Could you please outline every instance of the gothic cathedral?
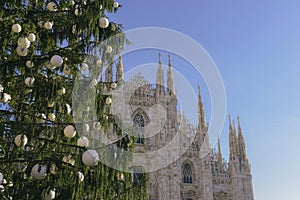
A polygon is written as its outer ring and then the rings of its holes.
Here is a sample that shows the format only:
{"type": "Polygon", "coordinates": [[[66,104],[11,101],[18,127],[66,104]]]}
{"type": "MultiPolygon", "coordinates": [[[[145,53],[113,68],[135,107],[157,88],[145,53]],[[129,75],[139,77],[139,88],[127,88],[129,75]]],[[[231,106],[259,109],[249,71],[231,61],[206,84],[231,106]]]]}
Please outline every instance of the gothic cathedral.
{"type": "MultiPolygon", "coordinates": [[[[205,118],[204,107],[202,100],[199,85],[198,88],[198,122],[197,127],[193,128],[185,119],[184,115],[177,110],[177,99],[174,87],[174,77],[171,63],[169,58],[167,77],[167,87],[164,86],[164,78],[161,60],[159,54],[159,61],[156,76],[156,84],[152,85],[147,82],[141,74],[138,74],[128,82],[139,86],[130,97],[130,102],[132,113],[126,116],[132,123],[138,133],[134,151],[139,153],[152,152],[161,149],[171,141],[176,135],[194,133],[193,141],[189,144],[184,141],[179,142],[179,151],[183,152],[181,156],[169,165],[149,173],[148,188],[148,200],[253,200],[254,198],[252,183],[251,167],[246,152],[246,148],[239,118],[237,128],[229,116],[229,147],[230,153],[228,163],[223,159],[220,146],[220,141],[218,141],[218,150],[211,149],[208,140],[208,125],[205,118]],[[166,121],[162,124],[159,132],[151,137],[144,137],[143,133],[144,129],[151,121],[149,110],[155,104],[163,105],[166,109],[166,121]],[[209,147],[205,156],[200,155],[202,147],[209,147]]],[[[119,57],[116,73],[116,79],[119,80],[123,78],[123,67],[122,58],[119,57]]],[[[112,71],[111,66],[106,72],[106,79],[112,81],[112,71]]]]}

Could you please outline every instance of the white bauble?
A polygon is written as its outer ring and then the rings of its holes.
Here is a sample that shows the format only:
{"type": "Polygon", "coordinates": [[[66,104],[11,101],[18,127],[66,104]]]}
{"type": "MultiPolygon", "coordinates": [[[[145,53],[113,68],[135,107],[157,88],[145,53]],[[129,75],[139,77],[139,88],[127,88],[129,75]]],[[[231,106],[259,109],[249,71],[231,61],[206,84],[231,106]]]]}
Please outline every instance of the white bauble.
{"type": "Polygon", "coordinates": [[[90,68],[89,67],[87,63],[82,63],[81,65],[81,69],[82,71],[86,71],[90,68]]]}
{"type": "Polygon", "coordinates": [[[24,48],[29,48],[31,43],[26,37],[19,37],[17,42],[19,47],[24,48]]]}
{"type": "Polygon", "coordinates": [[[26,60],[26,65],[28,68],[32,68],[33,67],[33,63],[29,60],[27,62],[26,60]]]}
{"type": "Polygon", "coordinates": [[[57,67],[61,66],[63,63],[63,58],[62,57],[58,55],[55,55],[51,57],[50,62],[51,65],[57,67]]]}
{"type": "Polygon", "coordinates": [[[44,24],[44,27],[49,30],[52,29],[53,25],[53,23],[48,21],[44,24]]]}
{"type": "Polygon", "coordinates": [[[41,179],[44,178],[47,172],[47,166],[38,164],[34,165],[31,171],[31,176],[32,174],[33,178],[37,179],[41,179]]]}
{"type": "Polygon", "coordinates": [[[33,77],[28,77],[25,79],[25,83],[28,87],[32,87],[34,84],[35,78],[33,77]]]}
{"type": "Polygon", "coordinates": [[[53,120],[54,122],[56,118],[55,114],[51,113],[49,113],[48,116],[49,120],[53,122],[53,120]]]}
{"type": "Polygon", "coordinates": [[[5,93],[3,93],[3,95],[1,99],[0,98],[0,102],[6,103],[10,101],[11,100],[11,96],[9,94],[5,93]]]}
{"type": "Polygon", "coordinates": [[[49,2],[47,5],[48,10],[51,11],[57,11],[57,6],[55,2],[49,2]]]}
{"type": "Polygon", "coordinates": [[[104,9],[103,8],[102,4],[101,6],[100,4],[100,10],[104,9]]]}
{"type": "Polygon", "coordinates": [[[18,33],[21,32],[22,28],[19,24],[13,24],[12,26],[12,30],[14,33],[18,33]]]}
{"type": "Polygon", "coordinates": [[[20,147],[21,146],[25,146],[27,144],[28,140],[27,136],[23,134],[21,134],[17,135],[14,139],[14,141],[15,145],[20,147]]]}
{"type": "Polygon", "coordinates": [[[71,114],[72,109],[70,105],[68,104],[66,104],[66,112],[67,114],[71,114]]]}
{"type": "Polygon", "coordinates": [[[118,2],[114,2],[113,6],[114,8],[118,8],[119,7],[119,3],[118,2]]]}
{"type": "Polygon", "coordinates": [[[50,190],[46,192],[44,196],[44,200],[51,200],[55,199],[55,193],[56,195],[55,189],[50,189],[50,190]]]}
{"type": "Polygon", "coordinates": [[[93,166],[97,165],[97,164],[99,160],[99,156],[97,151],[91,149],[86,151],[85,151],[82,156],[82,162],[87,166],[93,166]]]}
{"type": "Polygon", "coordinates": [[[107,97],[105,101],[106,104],[108,105],[112,103],[112,99],[109,97],[107,97]]]}
{"type": "Polygon", "coordinates": [[[84,179],[84,174],[82,172],[78,172],[78,178],[81,183],[84,179]]]}
{"type": "Polygon", "coordinates": [[[89,141],[87,137],[84,136],[80,137],[77,141],[77,145],[82,147],[86,147],[89,146],[89,141]]]}
{"type": "Polygon", "coordinates": [[[112,84],[111,82],[111,88],[114,89],[117,87],[117,83],[113,82],[112,84]]]}
{"type": "Polygon", "coordinates": [[[36,39],[36,38],[35,34],[31,33],[27,36],[27,38],[30,42],[34,42],[36,39]]]}
{"type": "Polygon", "coordinates": [[[93,124],[93,128],[96,130],[100,130],[101,129],[101,125],[100,122],[94,122],[93,124]]]}
{"type": "Polygon", "coordinates": [[[85,133],[89,132],[90,129],[89,124],[84,124],[83,129],[84,134],[85,133]]]}
{"type": "Polygon", "coordinates": [[[102,28],[107,28],[109,25],[109,20],[105,17],[101,17],[99,20],[99,26],[102,28]]]}
{"type": "Polygon", "coordinates": [[[21,48],[19,45],[16,50],[17,54],[20,56],[27,56],[28,52],[28,49],[26,48],[21,48]]]}
{"type": "Polygon", "coordinates": [[[64,130],[64,134],[67,138],[71,138],[75,137],[76,133],[75,127],[73,125],[69,125],[65,127],[64,130]]]}
{"type": "Polygon", "coordinates": [[[43,113],[39,114],[37,116],[37,122],[40,123],[45,123],[46,119],[46,115],[43,113]]]}
{"type": "Polygon", "coordinates": [[[110,54],[111,52],[112,54],[112,50],[113,50],[111,46],[110,45],[108,46],[107,47],[105,52],[110,54]]]}
{"type": "Polygon", "coordinates": [[[64,93],[66,92],[64,87],[62,88],[58,90],[57,89],[57,94],[62,95],[66,94],[64,93]]]}
{"type": "Polygon", "coordinates": [[[0,171],[0,185],[3,183],[4,177],[2,173],[0,171]]]}

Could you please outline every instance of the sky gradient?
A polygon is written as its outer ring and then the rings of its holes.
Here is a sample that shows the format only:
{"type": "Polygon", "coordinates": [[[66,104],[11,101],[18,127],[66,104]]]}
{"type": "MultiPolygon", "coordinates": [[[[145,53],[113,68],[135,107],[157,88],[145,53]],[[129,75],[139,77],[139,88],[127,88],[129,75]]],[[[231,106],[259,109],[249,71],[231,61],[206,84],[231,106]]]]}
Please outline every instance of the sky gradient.
{"type": "MultiPolygon", "coordinates": [[[[227,99],[227,114],[231,114],[234,119],[239,114],[246,142],[248,155],[252,168],[254,193],[256,200],[299,200],[297,196],[300,185],[300,158],[298,154],[300,150],[300,105],[300,94],[299,90],[300,80],[300,1],[294,0],[284,1],[280,0],[274,1],[269,0],[261,1],[256,0],[250,1],[219,1],[211,0],[191,1],[163,0],[141,1],[133,0],[129,1],[119,0],[123,6],[116,15],[110,16],[113,21],[123,24],[125,30],[144,27],[159,27],[173,29],[187,35],[195,40],[204,47],[218,67],[224,82],[227,99]]],[[[146,63],[157,63],[157,51],[150,51],[138,52],[134,55],[129,55],[124,61],[125,73],[132,67],[146,63]]],[[[204,100],[208,121],[210,114],[210,98],[204,83],[200,76],[199,80],[191,80],[195,88],[197,83],[202,84],[204,100]]],[[[228,121],[226,121],[221,137],[223,155],[228,155],[228,121]]],[[[172,61],[174,69],[180,70],[188,64],[175,57],[172,61]]],[[[163,53],[163,63],[167,65],[167,53],[163,53]]]]}

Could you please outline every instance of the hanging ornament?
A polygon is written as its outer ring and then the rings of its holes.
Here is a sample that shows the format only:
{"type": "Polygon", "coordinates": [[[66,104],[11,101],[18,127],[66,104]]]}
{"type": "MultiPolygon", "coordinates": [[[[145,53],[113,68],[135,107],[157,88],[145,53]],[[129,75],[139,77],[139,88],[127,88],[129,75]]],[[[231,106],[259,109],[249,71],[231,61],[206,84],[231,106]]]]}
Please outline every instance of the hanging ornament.
{"type": "Polygon", "coordinates": [[[109,97],[107,97],[105,101],[106,104],[108,105],[112,103],[112,99],[109,97]]]}
{"type": "Polygon", "coordinates": [[[66,65],[64,65],[63,72],[65,75],[69,76],[71,73],[71,69],[66,65]]]}
{"type": "Polygon", "coordinates": [[[93,128],[96,130],[100,130],[101,129],[101,125],[100,122],[94,122],[93,124],[93,128]]]}
{"type": "Polygon", "coordinates": [[[46,115],[44,113],[41,113],[37,114],[37,119],[36,117],[37,123],[45,123],[46,119],[46,115]]]}
{"type": "Polygon", "coordinates": [[[45,29],[49,29],[48,30],[52,29],[53,25],[53,22],[51,22],[47,21],[44,25],[45,29]]]}
{"type": "Polygon", "coordinates": [[[110,45],[108,46],[107,47],[105,52],[109,54],[112,53],[112,49],[113,50],[111,46],[110,45]]]}
{"type": "Polygon", "coordinates": [[[113,82],[112,84],[111,82],[111,87],[112,89],[116,89],[117,85],[117,83],[113,82]]]}
{"type": "Polygon", "coordinates": [[[25,84],[29,87],[33,87],[35,79],[34,77],[27,77],[25,80],[25,84]]]}
{"type": "Polygon", "coordinates": [[[109,25],[109,20],[105,17],[101,17],[99,20],[99,26],[102,28],[107,28],[109,25]]]}
{"type": "Polygon", "coordinates": [[[75,165],[75,160],[71,157],[73,156],[69,154],[69,155],[63,157],[62,161],[69,164],[73,166],[75,165]]]}
{"type": "Polygon", "coordinates": [[[100,10],[104,9],[103,8],[102,4],[100,4],[100,10]]]}
{"type": "Polygon", "coordinates": [[[55,2],[49,2],[47,5],[48,10],[52,12],[58,11],[57,10],[57,6],[55,2]]]}
{"type": "Polygon", "coordinates": [[[118,8],[119,7],[119,3],[118,2],[114,2],[113,5],[114,8],[118,8]]]}
{"type": "Polygon", "coordinates": [[[31,43],[26,37],[20,37],[17,42],[19,47],[24,48],[29,48],[31,43]]]}
{"type": "Polygon", "coordinates": [[[11,96],[9,94],[5,93],[3,93],[2,98],[0,95],[0,102],[5,103],[9,102],[11,100],[11,96]]]}
{"type": "Polygon", "coordinates": [[[102,63],[101,59],[98,59],[96,62],[96,66],[99,67],[100,67],[102,63]]]}
{"type": "Polygon", "coordinates": [[[64,130],[64,134],[67,138],[71,138],[75,137],[76,133],[75,129],[73,125],[69,125],[65,127],[64,130]]]}
{"type": "Polygon", "coordinates": [[[81,136],[77,141],[77,145],[81,147],[85,147],[89,146],[89,141],[87,137],[83,136],[81,136]]]}
{"type": "Polygon", "coordinates": [[[33,67],[33,63],[29,60],[27,62],[26,60],[26,65],[28,68],[32,68],[33,67]]]}
{"type": "Polygon", "coordinates": [[[16,50],[17,54],[20,56],[27,56],[28,50],[27,48],[21,48],[19,45],[16,50]]]}
{"type": "Polygon", "coordinates": [[[97,165],[97,164],[99,160],[99,156],[97,151],[90,149],[86,151],[85,151],[82,156],[82,162],[87,166],[93,166],[97,165]]]}
{"type": "Polygon", "coordinates": [[[86,71],[90,68],[89,67],[87,63],[82,63],[81,65],[81,69],[82,71],[86,71]]]}
{"type": "Polygon", "coordinates": [[[45,177],[47,172],[47,166],[38,164],[35,164],[32,169],[31,172],[31,176],[32,174],[33,178],[37,179],[41,179],[45,177]]]}
{"type": "Polygon", "coordinates": [[[51,189],[49,188],[43,193],[46,193],[42,196],[44,196],[44,200],[51,200],[55,199],[55,193],[56,195],[55,189],[51,189]]]}
{"type": "Polygon", "coordinates": [[[51,65],[56,67],[60,67],[63,63],[63,58],[62,57],[58,55],[55,55],[51,57],[50,62],[51,65]]]}
{"type": "Polygon", "coordinates": [[[67,114],[71,114],[72,109],[70,105],[68,104],[64,105],[66,106],[66,112],[67,114]]]}
{"type": "Polygon", "coordinates": [[[83,127],[83,132],[85,133],[89,132],[90,129],[89,124],[84,124],[83,127]]]}
{"type": "Polygon", "coordinates": [[[34,42],[36,39],[36,38],[35,34],[31,33],[27,36],[27,38],[30,42],[34,42]]]}
{"type": "Polygon", "coordinates": [[[0,171],[0,185],[3,183],[4,177],[2,173],[0,171]]]}
{"type": "Polygon", "coordinates": [[[79,9],[79,5],[77,5],[76,4],[74,13],[77,17],[78,16],[82,15],[82,11],[80,7],[79,9]]]}
{"type": "Polygon", "coordinates": [[[82,172],[78,172],[78,178],[81,183],[84,179],[84,174],[82,172]]]}
{"type": "Polygon", "coordinates": [[[56,164],[54,162],[52,165],[51,163],[50,169],[50,173],[55,175],[56,174],[58,169],[57,168],[56,164]]]}
{"type": "Polygon", "coordinates": [[[49,102],[48,101],[48,106],[49,108],[53,108],[55,104],[55,102],[53,101],[49,102]]]}
{"type": "Polygon", "coordinates": [[[51,113],[50,114],[49,112],[48,117],[51,122],[54,122],[56,118],[55,114],[51,113]]]}
{"type": "Polygon", "coordinates": [[[64,87],[60,88],[62,89],[57,90],[57,94],[62,96],[62,95],[66,94],[64,93],[66,92],[64,87]]]}
{"type": "Polygon", "coordinates": [[[28,140],[27,136],[23,134],[21,134],[17,135],[14,139],[14,142],[16,146],[20,147],[21,146],[25,146],[27,144],[28,140]]]}
{"type": "Polygon", "coordinates": [[[13,24],[12,26],[12,30],[14,33],[18,33],[21,32],[22,28],[19,24],[13,24]]]}

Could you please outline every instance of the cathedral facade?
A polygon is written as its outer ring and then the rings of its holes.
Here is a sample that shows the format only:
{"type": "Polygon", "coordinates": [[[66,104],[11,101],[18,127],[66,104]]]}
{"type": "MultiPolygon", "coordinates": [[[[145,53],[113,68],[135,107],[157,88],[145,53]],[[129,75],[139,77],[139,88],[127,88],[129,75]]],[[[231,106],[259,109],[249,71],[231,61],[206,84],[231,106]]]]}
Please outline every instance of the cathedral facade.
{"type": "MultiPolygon", "coordinates": [[[[185,119],[184,115],[177,110],[177,99],[174,87],[174,79],[171,62],[169,57],[166,86],[164,83],[164,75],[160,55],[156,75],[156,85],[151,85],[145,80],[141,74],[136,75],[129,84],[135,84],[136,88],[133,92],[128,101],[132,110],[130,114],[126,115],[126,120],[131,122],[137,133],[137,138],[135,146],[135,153],[142,153],[153,152],[162,148],[174,139],[175,135],[179,135],[178,143],[178,148],[173,151],[179,152],[181,156],[170,164],[152,172],[148,173],[148,200],[253,200],[254,198],[252,182],[251,167],[247,156],[245,143],[239,119],[236,127],[233,120],[229,119],[229,147],[230,153],[228,162],[223,158],[219,140],[217,150],[211,149],[208,138],[208,124],[205,118],[204,106],[201,96],[200,88],[198,85],[198,123],[195,128],[185,119]],[[150,124],[152,119],[150,111],[152,106],[158,104],[164,106],[166,113],[166,120],[160,124],[160,130],[154,135],[150,137],[145,137],[144,133],[146,126],[150,124]],[[192,138],[192,141],[186,141],[186,138],[192,138]],[[186,137],[191,134],[194,137],[186,137]]],[[[117,65],[116,76],[117,80],[123,78],[123,65],[121,56],[117,65]]],[[[108,69],[106,75],[106,79],[111,79],[112,70],[108,69]]],[[[134,167],[143,168],[148,165],[156,165],[152,163],[134,167]]]]}

